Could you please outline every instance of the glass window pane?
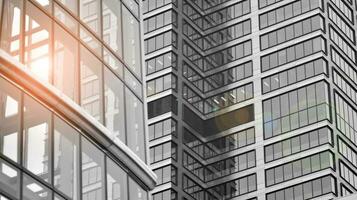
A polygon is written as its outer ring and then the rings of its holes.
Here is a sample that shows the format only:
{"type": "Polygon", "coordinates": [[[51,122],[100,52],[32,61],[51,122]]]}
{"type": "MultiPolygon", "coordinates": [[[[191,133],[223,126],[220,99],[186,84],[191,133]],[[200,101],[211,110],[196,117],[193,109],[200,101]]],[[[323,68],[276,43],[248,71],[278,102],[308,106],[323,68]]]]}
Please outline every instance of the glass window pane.
{"type": "Polygon", "coordinates": [[[23,187],[22,185],[23,191],[23,195],[22,193],[23,198],[21,199],[26,200],[35,200],[33,199],[40,200],[51,200],[52,198],[52,194],[51,190],[39,182],[35,180],[29,176],[25,174],[23,174],[23,187]]]}
{"type": "Polygon", "coordinates": [[[70,10],[76,15],[77,15],[77,10],[78,4],[77,6],[77,1],[71,0],[56,0],[60,2],[64,5],[64,6],[70,10]]]}
{"type": "Polygon", "coordinates": [[[81,67],[80,70],[81,76],[80,74],[81,80],[80,79],[81,89],[81,106],[90,114],[96,119],[101,122],[103,121],[102,116],[102,90],[101,92],[102,85],[101,66],[102,68],[101,62],[91,53],[85,47],[81,46],[80,51],[81,62],[80,60],[81,67]]]}
{"type": "Polygon", "coordinates": [[[20,60],[20,50],[22,49],[20,43],[20,33],[21,28],[20,28],[23,10],[23,0],[15,0],[11,1],[5,1],[4,3],[2,24],[1,37],[1,48],[3,49],[15,58],[15,59],[20,60]]]}
{"type": "Polygon", "coordinates": [[[79,188],[77,187],[79,182],[79,133],[73,128],[67,124],[62,120],[56,116],[54,118],[54,172],[55,170],[54,186],[65,194],[74,199],[77,199],[78,193],[79,188]]]}
{"type": "Polygon", "coordinates": [[[120,139],[124,144],[126,140],[125,129],[124,94],[124,88],[123,84],[118,77],[116,77],[108,68],[104,68],[105,100],[105,124],[108,129],[114,134],[114,137],[120,139]]]}
{"type": "Polygon", "coordinates": [[[127,87],[125,91],[126,103],[126,114],[127,130],[128,134],[127,143],[128,147],[132,149],[144,162],[145,160],[145,141],[144,132],[143,105],[141,101],[140,101],[127,87]]]}
{"type": "Polygon", "coordinates": [[[129,199],[142,200],[147,200],[148,198],[147,192],[131,178],[129,176],[129,199]]]}
{"type": "Polygon", "coordinates": [[[20,193],[20,172],[15,168],[8,164],[4,161],[1,158],[0,160],[0,185],[1,191],[5,193],[5,195],[19,199],[20,193]]]}
{"type": "Polygon", "coordinates": [[[65,10],[60,6],[56,3],[54,5],[54,15],[57,20],[58,20],[70,30],[68,31],[70,31],[76,35],[78,34],[78,21],[67,12],[67,10],[65,10]]]}
{"type": "Polygon", "coordinates": [[[129,11],[125,6],[122,6],[123,20],[123,27],[127,27],[123,30],[124,52],[124,61],[128,64],[130,69],[141,79],[141,57],[140,38],[139,23],[135,18],[129,11]]]}
{"type": "Polygon", "coordinates": [[[72,37],[72,36],[59,26],[55,24],[54,31],[54,70],[54,84],[57,88],[63,92],[69,97],[76,102],[78,102],[79,95],[78,84],[78,75],[79,71],[78,64],[78,43],[76,39],[72,37]]]}
{"type": "Polygon", "coordinates": [[[127,176],[126,172],[110,159],[107,158],[107,196],[108,200],[124,200],[128,199],[127,194],[127,176]]]}
{"type": "Polygon", "coordinates": [[[101,12],[100,7],[100,0],[90,0],[92,1],[85,0],[81,0],[79,1],[80,7],[80,19],[95,33],[100,36],[100,28],[101,30],[100,22],[101,12]]]}
{"type": "Polygon", "coordinates": [[[21,106],[20,103],[21,94],[19,90],[8,82],[2,78],[0,78],[0,148],[0,152],[11,159],[16,162],[18,161],[18,137],[19,137],[21,113],[20,110],[21,106]]]}
{"type": "Polygon", "coordinates": [[[51,68],[50,63],[51,63],[50,52],[51,23],[49,23],[51,20],[47,15],[42,12],[36,7],[30,3],[26,3],[26,13],[25,36],[25,63],[28,68],[39,78],[46,81],[50,81],[51,68]]]}
{"type": "Polygon", "coordinates": [[[93,144],[83,137],[82,138],[82,162],[81,166],[82,172],[82,199],[87,199],[104,200],[105,196],[104,169],[104,153],[103,153],[93,145],[93,144]]]}
{"type": "Polygon", "coordinates": [[[110,46],[119,56],[122,56],[122,37],[121,32],[122,34],[121,25],[121,5],[120,1],[116,0],[103,0],[102,4],[103,4],[102,8],[103,26],[103,38],[104,42],[110,46]]]}
{"type": "Polygon", "coordinates": [[[49,164],[51,163],[49,135],[51,120],[51,112],[32,98],[26,95],[24,97],[24,132],[25,136],[24,149],[24,165],[28,170],[42,178],[46,181],[50,183],[50,177],[49,164]]]}

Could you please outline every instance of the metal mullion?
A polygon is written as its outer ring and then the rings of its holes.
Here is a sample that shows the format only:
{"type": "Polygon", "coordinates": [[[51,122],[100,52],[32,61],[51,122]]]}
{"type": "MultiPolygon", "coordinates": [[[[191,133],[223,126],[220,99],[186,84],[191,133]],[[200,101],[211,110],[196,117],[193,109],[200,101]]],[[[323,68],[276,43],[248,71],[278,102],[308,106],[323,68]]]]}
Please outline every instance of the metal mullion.
{"type": "Polygon", "coordinates": [[[80,187],[78,189],[78,196],[77,194],[78,200],[82,200],[82,136],[83,138],[82,134],[79,134],[78,151],[79,154],[78,157],[79,168],[78,179],[79,177],[78,182],[78,186],[76,187],[80,187]]]}
{"type": "Polygon", "coordinates": [[[53,200],[54,198],[54,192],[53,190],[55,189],[54,182],[54,114],[55,113],[51,112],[51,123],[49,129],[48,137],[49,143],[50,146],[48,147],[50,151],[49,153],[50,157],[49,155],[50,162],[50,166],[48,167],[50,171],[50,181],[49,181],[51,186],[53,198],[52,196],[53,200]]]}
{"type": "Polygon", "coordinates": [[[103,182],[104,190],[104,199],[108,199],[108,194],[107,179],[107,162],[108,156],[107,158],[106,154],[104,154],[104,170],[101,170],[105,172],[104,173],[102,177],[105,177],[103,178],[104,184],[103,182]]]}

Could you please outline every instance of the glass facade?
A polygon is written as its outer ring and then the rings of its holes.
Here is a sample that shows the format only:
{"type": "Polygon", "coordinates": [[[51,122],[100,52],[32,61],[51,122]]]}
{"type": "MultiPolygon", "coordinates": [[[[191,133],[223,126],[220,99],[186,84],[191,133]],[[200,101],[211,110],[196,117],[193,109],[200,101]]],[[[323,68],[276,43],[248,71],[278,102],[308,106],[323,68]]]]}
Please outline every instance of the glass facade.
{"type": "MultiPolygon", "coordinates": [[[[2,16],[3,22],[1,37],[1,48],[26,65],[33,73],[38,78],[53,85],[67,96],[79,104],[91,115],[115,134],[118,139],[125,143],[130,140],[134,140],[140,146],[144,146],[143,141],[139,141],[135,135],[131,138],[130,130],[128,130],[121,124],[113,126],[113,117],[120,115],[120,123],[127,121],[124,112],[129,113],[130,109],[126,111],[125,107],[136,107],[136,103],[139,107],[143,104],[142,89],[142,83],[139,18],[131,10],[131,6],[135,7],[138,3],[134,1],[120,2],[119,0],[67,1],[61,0],[45,4],[41,1],[4,1],[2,16]],[[121,98],[125,95],[132,96],[133,105],[120,106],[123,101],[114,96],[121,98]],[[107,85],[111,79],[112,86],[107,85]],[[125,68],[125,76],[122,75],[125,68]],[[114,105],[118,102],[118,106],[114,105]]],[[[144,130],[142,126],[144,119],[142,114],[136,118],[140,133],[140,138],[144,138],[144,130]]],[[[145,153],[139,156],[145,160],[145,153]]],[[[136,147],[129,145],[135,151],[136,147]]]]}
{"type": "Polygon", "coordinates": [[[1,53],[0,86],[0,199],[29,200],[120,200],[148,200],[148,192],[155,183],[155,175],[147,166],[147,152],[145,129],[143,71],[141,51],[141,41],[140,2],[134,0],[0,0],[0,17],[1,21],[0,42],[1,53]],[[7,53],[20,63],[7,58],[7,53]],[[10,74],[5,70],[14,70],[10,74]]]}
{"type": "Polygon", "coordinates": [[[150,162],[153,170],[160,176],[165,176],[152,194],[153,199],[157,199],[200,200],[254,199],[279,200],[334,199],[356,192],[357,163],[357,115],[356,22],[357,2],[350,0],[256,0],[229,1],[225,0],[185,0],[181,1],[163,0],[143,0],[144,50],[149,133],[150,162]],[[172,155],[170,149],[176,149],[172,155]]]}

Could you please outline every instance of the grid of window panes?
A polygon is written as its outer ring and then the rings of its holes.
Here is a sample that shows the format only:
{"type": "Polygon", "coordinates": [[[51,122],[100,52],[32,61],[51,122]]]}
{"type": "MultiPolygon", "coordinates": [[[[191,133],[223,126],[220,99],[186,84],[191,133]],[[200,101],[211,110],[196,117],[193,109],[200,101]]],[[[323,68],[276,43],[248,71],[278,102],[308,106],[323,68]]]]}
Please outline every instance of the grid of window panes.
{"type": "Polygon", "coordinates": [[[101,148],[87,138],[80,128],[69,123],[61,116],[54,113],[44,105],[0,76],[0,142],[2,146],[0,153],[0,195],[10,199],[38,200],[57,199],[90,199],[103,200],[107,198],[114,199],[147,200],[147,193],[132,177],[128,169],[124,168],[101,148]]]}
{"type": "Polygon", "coordinates": [[[0,47],[25,65],[35,76],[44,81],[51,83],[111,131],[115,139],[119,139],[130,147],[141,159],[145,160],[142,78],[139,18],[139,4],[134,0],[54,0],[50,1],[20,0],[3,1],[1,10],[2,26],[0,38],[0,47]]]}

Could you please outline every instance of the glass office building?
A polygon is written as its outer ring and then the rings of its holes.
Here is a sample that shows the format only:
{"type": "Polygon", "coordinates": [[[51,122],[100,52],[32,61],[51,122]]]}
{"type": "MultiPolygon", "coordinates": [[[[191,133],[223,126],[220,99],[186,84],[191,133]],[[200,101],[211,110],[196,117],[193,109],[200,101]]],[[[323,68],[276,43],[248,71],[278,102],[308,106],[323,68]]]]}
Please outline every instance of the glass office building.
{"type": "Polygon", "coordinates": [[[146,93],[148,100],[149,146],[151,167],[158,177],[158,185],[151,193],[154,200],[225,200],[229,199],[252,200],[278,200],[333,199],[357,192],[357,106],[356,19],[357,5],[355,0],[143,0],[143,31],[146,77],[146,93]]]}
{"type": "Polygon", "coordinates": [[[149,200],[148,191],[155,187],[156,177],[147,164],[148,156],[144,113],[146,108],[143,102],[143,81],[140,15],[140,1],[130,0],[0,0],[0,199],[37,200],[149,200]]]}

